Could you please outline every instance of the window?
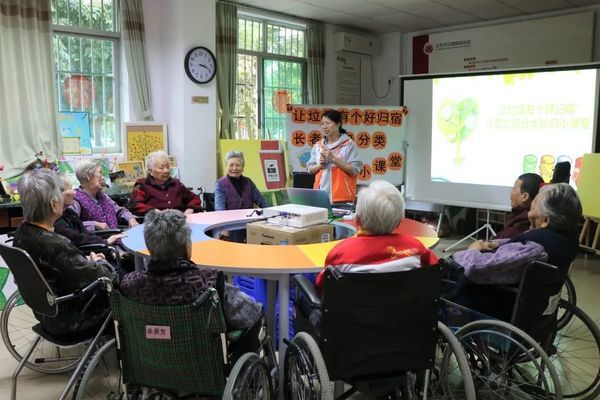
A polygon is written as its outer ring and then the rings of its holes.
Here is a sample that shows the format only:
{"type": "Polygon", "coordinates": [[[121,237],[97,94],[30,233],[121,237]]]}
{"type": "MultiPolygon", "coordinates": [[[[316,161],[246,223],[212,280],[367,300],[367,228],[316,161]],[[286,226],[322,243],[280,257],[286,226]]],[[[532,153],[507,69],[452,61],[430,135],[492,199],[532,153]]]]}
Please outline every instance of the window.
{"type": "Polygon", "coordinates": [[[93,153],[121,151],[118,84],[119,78],[118,70],[119,28],[116,9],[118,0],[51,0],[52,9],[53,43],[58,112],[73,111],[85,111],[89,113],[93,153]]]}
{"type": "Polygon", "coordinates": [[[306,98],[306,70],[305,27],[301,25],[291,24],[241,14],[238,18],[238,53],[235,122],[238,137],[245,138],[285,139],[285,124],[286,104],[294,104],[303,103],[306,98]]]}

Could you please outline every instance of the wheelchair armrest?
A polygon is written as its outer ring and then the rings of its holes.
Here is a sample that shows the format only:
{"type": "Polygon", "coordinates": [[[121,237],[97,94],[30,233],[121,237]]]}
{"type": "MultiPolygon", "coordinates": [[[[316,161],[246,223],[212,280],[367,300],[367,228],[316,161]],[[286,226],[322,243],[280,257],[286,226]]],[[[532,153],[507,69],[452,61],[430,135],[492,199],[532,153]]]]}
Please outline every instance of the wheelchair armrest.
{"type": "Polygon", "coordinates": [[[89,292],[94,291],[100,286],[101,286],[110,292],[112,289],[112,280],[107,277],[100,277],[84,288],[76,291],[70,294],[58,297],[54,299],[57,304],[77,298],[79,298],[87,295],[89,292]]]}
{"type": "Polygon", "coordinates": [[[108,246],[103,244],[85,244],[87,245],[83,245],[79,246],[79,250],[85,253],[95,252],[104,251],[108,250],[108,246]]]}
{"type": "Polygon", "coordinates": [[[122,230],[120,229],[108,229],[106,230],[98,230],[93,232],[95,235],[105,238],[111,237],[110,236],[122,233],[122,230]]]}
{"type": "Polygon", "coordinates": [[[515,293],[515,294],[519,293],[519,290],[518,286],[508,285],[498,285],[499,288],[505,291],[515,293]]]}
{"type": "Polygon", "coordinates": [[[451,257],[450,257],[446,259],[445,260],[444,267],[448,269],[450,271],[456,271],[460,272],[464,271],[464,267],[458,263],[451,257]]]}
{"type": "Polygon", "coordinates": [[[317,293],[315,288],[311,282],[307,278],[302,275],[296,275],[292,278],[296,285],[296,298],[298,298],[300,291],[309,303],[312,308],[320,308],[322,304],[322,300],[317,293]]]}

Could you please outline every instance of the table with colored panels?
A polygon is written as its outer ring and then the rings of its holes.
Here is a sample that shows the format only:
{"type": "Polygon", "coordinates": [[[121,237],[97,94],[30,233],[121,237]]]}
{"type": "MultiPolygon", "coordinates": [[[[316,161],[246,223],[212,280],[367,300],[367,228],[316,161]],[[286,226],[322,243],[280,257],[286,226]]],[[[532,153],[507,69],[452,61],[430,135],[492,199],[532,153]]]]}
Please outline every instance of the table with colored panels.
{"type": "MultiPolygon", "coordinates": [[[[315,244],[276,246],[258,245],[230,242],[215,239],[208,235],[214,230],[232,230],[245,228],[247,223],[263,219],[255,214],[252,209],[242,209],[193,214],[187,217],[192,233],[192,261],[198,265],[212,267],[230,274],[256,276],[278,282],[279,316],[279,350],[284,349],[283,339],[289,336],[289,274],[320,271],[324,266],[326,255],[340,240],[315,244]]],[[[428,248],[435,246],[439,240],[435,230],[427,225],[410,219],[404,219],[395,231],[416,237],[428,248]]],[[[142,257],[148,255],[143,236],[143,224],[126,231],[128,236],[123,239],[124,246],[142,257]]],[[[357,229],[352,221],[335,221],[336,237],[350,237],[357,229]]],[[[274,322],[274,304],[268,308],[272,310],[269,320],[274,322]]]]}

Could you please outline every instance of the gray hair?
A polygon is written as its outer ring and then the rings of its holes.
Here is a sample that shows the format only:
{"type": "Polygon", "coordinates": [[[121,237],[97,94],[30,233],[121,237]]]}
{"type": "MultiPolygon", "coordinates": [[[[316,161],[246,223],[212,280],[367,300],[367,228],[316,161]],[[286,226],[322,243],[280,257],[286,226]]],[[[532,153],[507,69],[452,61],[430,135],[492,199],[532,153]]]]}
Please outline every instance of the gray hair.
{"type": "Polygon", "coordinates": [[[159,150],[150,153],[147,155],[145,161],[146,169],[149,170],[153,169],[155,162],[160,159],[164,159],[168,161],[169,160],[168,155],[164,150],[159,150]]]}
{"type": "Polygon", "coordinates": [[[232,150],[225,154],[225,161],[226,165],[228,163],[230,159],[235,158],[239,158],[241,161],[242,166],[245,166],[245,162],[244,155],[242,151],[232,150]]]}
{"type": "Polygon", "coordinates": [[[75,173],[76,176],[81,185],[83,185],[89,182],[90,178],[96,171],[101,165],[100,161],[89,158],[82,158],[79,162],[76,168],[75,173]]]}
{"type": "Polygon", "coordinates": [[[582,208],[579,197],[574,189],[568,183],[558,183],[543,186],[539,191],[538,196],[541,196],[539,206],[542,215],[548,217],[548,228],[554,231],[572,234],[577,233],[577,227],[582,217],[582,208]]]}
{"type": "Polygon", "coordinates": [[[73,185],[72,181],[71,181],[70,177],[63,173],[58,173],[58,174],[61,184],[62,189],[64,190],[66,186],[68,186],[72,187],[73,185]]]}
{"type": "Polygon", "coordinates": [[[399,224],[405,213],[405,203],[402,195],[395,186],[386,181],[380,180],[375,180],[368,186],[360,191],[358,195],[356,209],[356,214],[362,228],[375,235],[385,235],[391,233],[399,224]]]}
{"type": "Polygon", "coordinates": [[[61,180],[57,173],[47,169],[40,169],[25,173],[19,180],[17,185],[18,191],[22,205],[24,220],[27,222],[41,222],[48,221],[52,216],[52,201],[60,201],[62,198],[62,185],[61,180]]]}
{"type": "Polygon", "coordinates": [[[191,244],[191,229],[187,226],[186,216],[180,211],[172,209],[162,210],[164,211],[154,210],[147,214],[144,221],[144,237],[146,245],[150,253],[152,260],[166,261],[174,259],[187,258],[187,249],[191,244]]]}

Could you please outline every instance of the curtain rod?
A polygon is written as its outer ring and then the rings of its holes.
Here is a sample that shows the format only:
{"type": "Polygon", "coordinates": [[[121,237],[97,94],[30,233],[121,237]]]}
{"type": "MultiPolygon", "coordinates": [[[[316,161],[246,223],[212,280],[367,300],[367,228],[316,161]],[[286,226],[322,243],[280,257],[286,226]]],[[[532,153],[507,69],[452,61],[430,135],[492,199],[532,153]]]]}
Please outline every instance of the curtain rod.
{"type": "Polygon", "coordinates": [[[275,15],[285,20],[282,22],[288,22],[300,24],[305,24],[309,22],[314,22],[324,24],[324,22],[312,19],[306,18],[301,18],[287,14],[277,11],[270,10],[258,7],[245,3],[241,3],[225,0],[216,0],[217,3],[231,4],[236,6],[263,13],[275,15]]]}

